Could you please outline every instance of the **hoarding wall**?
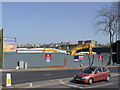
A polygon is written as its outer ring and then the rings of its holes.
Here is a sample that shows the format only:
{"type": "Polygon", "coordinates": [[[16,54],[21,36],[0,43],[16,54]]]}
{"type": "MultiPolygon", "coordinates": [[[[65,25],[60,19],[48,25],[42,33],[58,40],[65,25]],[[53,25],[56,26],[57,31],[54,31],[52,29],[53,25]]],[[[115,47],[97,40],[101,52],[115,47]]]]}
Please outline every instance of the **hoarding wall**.
{"type": "Polygon", "coordinates": [[[59,67],[57,66],[62,67],[80,67],[80,65],[83,66],[98,65],[107,65],[109,58],[109,54],[105,53],[101,55],[103,55],[103,60],[98,60],[98,56],[100,55],[88,55],[82,56],[82,59],[80,55],[80,59],[78,60],[76,60],[74,55],[69,55],[58,53],[54,53],[48,54],[50,53],[46,54],[48,53],[44,54],[46,53],[22,53],[10,52],[12,53],[8,52],[5,52],[4,57],[5,58],[4,63],[4,68],[15,68],[18,64],[19,61],[23,61],[23,62],[27,63],[28,67],[45,67],[52,66],[59,67]]]}
{"type": "Polygon", "coordinates": [[[4,63],[4,68],[15,68],[18,64],[19,61],[23,61],[28,64],[28,67],[40,67],[55,66],[63,66],[64,64],[64,59],[65,55],[63,54],[55,54],[57,53],[51,54],[51,59],[46,59],[46,54],[40,53],[13,53],[15,52],[11,53],[6,52],[4,55],[5,58],[4,63]]]}
{"type": "Polygon", "coordinates": [[[103,53],[100,55],[84,55],[82,60],[79,59],[78,61],[75,61],[73,56],[70,55],[66,56],[67,60],[67,67],[74,67],[87,66],[92,66],[97,65],[98,66],[107,65],[109,60],[109,54],[107,53],[103,53]],[[102,60],[98,60],[100,59],[97,57],[101,56],[102,54],[103,58],[102,60]]]}

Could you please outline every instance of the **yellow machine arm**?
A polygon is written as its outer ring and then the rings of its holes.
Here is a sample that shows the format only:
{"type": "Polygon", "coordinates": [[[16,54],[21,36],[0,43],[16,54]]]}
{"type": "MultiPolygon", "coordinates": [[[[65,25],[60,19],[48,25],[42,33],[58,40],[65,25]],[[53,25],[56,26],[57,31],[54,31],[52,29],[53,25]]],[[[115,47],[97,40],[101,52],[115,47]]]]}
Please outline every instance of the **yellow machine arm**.
{"type": "Polygon", "coordinates": [[[50,49],[44,49],[41,51],[46,52],[54,52],[58,53],[58,51],[50,49]]]}
{"type": "Polygon", "coordinates": [[[71,55],[74,55],[76,51],[81,49],[88,48],[89,48],[89,55],[92,55],[92,43],[88,43],[90,44],[86,46],[82,45],[80,45],[76,47],[72,50],[71,55]]]}

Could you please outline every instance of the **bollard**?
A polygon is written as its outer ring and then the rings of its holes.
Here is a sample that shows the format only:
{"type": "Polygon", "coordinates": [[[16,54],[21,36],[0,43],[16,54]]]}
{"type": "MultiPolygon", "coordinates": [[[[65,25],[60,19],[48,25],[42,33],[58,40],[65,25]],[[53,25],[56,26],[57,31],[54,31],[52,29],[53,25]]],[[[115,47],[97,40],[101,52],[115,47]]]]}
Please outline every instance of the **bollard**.
{"type": "Polygon", "coordinates": [[[30,83],[30,87],[32,87],[32,83],[30,83]]]}
{"type": "Polygon", "coordinates": [[[7,87],[11,86],[11,74],[9,73],[5,74],[7,75],[6,80],[6,87],[7,87]]]}
{"type": "Polygon", "coordinates": [[[80,68],[81,67],[84,65],[80,64],[80,68]]]}
{"type": "Polygon", "coordinates": [[[29,64],[25,63],[24,64],[24,69],[27,69],[28,66],[27,65],[29,64]]]}

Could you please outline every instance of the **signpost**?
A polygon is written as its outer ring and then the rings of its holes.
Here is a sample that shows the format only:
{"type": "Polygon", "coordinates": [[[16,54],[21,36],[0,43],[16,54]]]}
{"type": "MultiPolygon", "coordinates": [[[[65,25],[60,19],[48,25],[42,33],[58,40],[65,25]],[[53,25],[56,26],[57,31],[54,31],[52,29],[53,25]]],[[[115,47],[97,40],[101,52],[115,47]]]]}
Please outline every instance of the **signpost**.
{"type": "Polygon", "coordinates": [[[50,62],[52,57],[52,55],[50,54],[45,54],[45,58],[46,62],[50,62]]]}
{"type": "Polygon", "coordinates": [[[4,57],[3,50],[3,30],[4,29],[0,30],[0,68],[4,67],[3,66],[4,57]]]}

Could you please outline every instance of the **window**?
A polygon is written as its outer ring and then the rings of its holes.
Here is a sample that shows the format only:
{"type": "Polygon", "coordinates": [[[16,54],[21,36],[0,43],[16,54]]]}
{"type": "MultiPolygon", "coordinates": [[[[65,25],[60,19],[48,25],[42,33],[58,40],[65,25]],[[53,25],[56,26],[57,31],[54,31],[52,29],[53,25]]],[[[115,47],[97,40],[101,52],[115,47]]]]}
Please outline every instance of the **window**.
{"type": "Polygon", "coordinates": [[[94,68],[88,67],[84,69],[83,72],[86,73],[91,73],[96,69],[94,68]]]}
{"type": "Polygon", "coordinates": [[[95,73],[101,73],[102,72],[101,68],[98,68],[95,73]]]}
{"type": "Polygon", "coordinates": [[[109,71],[105,68],[101,68],[103,69],[103,72],[109,71]]]}

